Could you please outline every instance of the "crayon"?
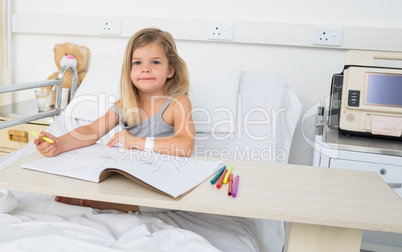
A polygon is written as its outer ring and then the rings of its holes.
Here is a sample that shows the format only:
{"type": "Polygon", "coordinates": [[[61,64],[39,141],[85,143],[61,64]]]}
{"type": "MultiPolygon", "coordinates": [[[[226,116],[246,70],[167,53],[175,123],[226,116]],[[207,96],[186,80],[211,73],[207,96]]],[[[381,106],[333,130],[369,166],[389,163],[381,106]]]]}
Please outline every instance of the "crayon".
{"type": "Polygon", "coordinates": [[[231,196],[232,194],[233,180],[233,173],[231,173],[229,177],[229,182],[228,191],[228,195],[231,196]]]}
{"type": "Polygon", "coordinates": [[[226,166],[223,166],[222,168],[214,177],[210,182],[212,184],[214,184],[219,178],[223,172],[226,168],[226,166]]]}
{"type": "MultiPolygon", "coordinates": [[[[54,143],[54,141],[46,137],[44,137],[40,138],[50,143],[54,143]]],[[[39,134],[33,131],[31,133],[36,136],[37,136],[38,138],[39,134]]]]}
{"type": "Polygon", "coordinates": [[[225,183],[226,184],[231,173],[232,169],[232,165],[230,165],[227,172],[225,177],[223,181],[223,183],[225,183]]]}
{"type": "Polygon", "coordinates": [[[238,188],[239,179],[239,175],[237,175],[235,181],[233,188],[232,195],[232,197],[236,197],[238,188]]]}
{"type": "Polygon", "coordinates": [[[225,169],[216,186],[218,189],[220,188],[223,181],[223,179],[227,171],[227,169],[225,169]]]}

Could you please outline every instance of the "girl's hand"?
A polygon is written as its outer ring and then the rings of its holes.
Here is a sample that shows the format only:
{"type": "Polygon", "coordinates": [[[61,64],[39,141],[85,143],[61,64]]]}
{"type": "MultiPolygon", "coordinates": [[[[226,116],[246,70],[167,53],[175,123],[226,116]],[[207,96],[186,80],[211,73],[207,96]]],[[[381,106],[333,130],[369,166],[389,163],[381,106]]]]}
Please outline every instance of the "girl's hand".
{"type": "Polygon", "coordinates": [[[43,155],[47,157],[50,157],[55,156],[61,153],[60,147],[57,138],[51,134],[43,131],[38,135],[38,138],[35,138],[33,142],[36,146],[37,150],[43,155]],[[54,143],[50,143],[42,139],[42,137],[46,137],[54,141],[54,143]]]}
{"type": "Polygon", "coordinates": [[[128,149],[135,149],[144,150],[145,141],[145,137],[136,137],[134,136],[126,130],[122,130],[114,135],[108,143],[107,146],[111,147],[120,142],[122,145],[128,149]]]}

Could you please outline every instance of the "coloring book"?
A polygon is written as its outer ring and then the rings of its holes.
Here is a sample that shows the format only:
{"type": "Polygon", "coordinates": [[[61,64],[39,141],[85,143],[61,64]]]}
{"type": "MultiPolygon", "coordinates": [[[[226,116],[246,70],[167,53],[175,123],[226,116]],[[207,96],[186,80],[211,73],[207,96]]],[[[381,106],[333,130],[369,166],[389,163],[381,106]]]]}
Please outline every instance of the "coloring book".
{"type": "Polygon", "coordinates": [[[38,160],[22,164],[23,168],[70,177],[93,182],[99,182],[116,173],[119,173],[135,181],[171,196],[177,198],[183,195],[203,182],[217,171],[221,165],[220,161],[205,160],[194,157],[189,158],[166,155],[153,152],[149,152],[132,149],[126,149],[123,147],[111,147],[101,144],[95,144],[90,146],[77,149],[62,153],[54,157],[44,157],[38,160]]]}

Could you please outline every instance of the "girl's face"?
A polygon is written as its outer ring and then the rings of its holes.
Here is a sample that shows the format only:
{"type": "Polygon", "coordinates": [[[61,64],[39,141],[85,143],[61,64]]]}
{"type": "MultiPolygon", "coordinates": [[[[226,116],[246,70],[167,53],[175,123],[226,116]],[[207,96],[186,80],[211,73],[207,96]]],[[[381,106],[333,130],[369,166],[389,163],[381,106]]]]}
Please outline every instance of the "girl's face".
{"type": "Polygon", "coordinates": [[[168,78],[171,78],[174,74],[175,70],[173,66],[169,64],[168,60],[164,52],[163,47],[156,43],[152,43],[145,46],[138,48],[134,51],[132,56],[131,75],[131,80],[133,84],[138,90],[139,94],[141,93],[145,93],[153,95],[164,95],[164,86],[168,78]]]}

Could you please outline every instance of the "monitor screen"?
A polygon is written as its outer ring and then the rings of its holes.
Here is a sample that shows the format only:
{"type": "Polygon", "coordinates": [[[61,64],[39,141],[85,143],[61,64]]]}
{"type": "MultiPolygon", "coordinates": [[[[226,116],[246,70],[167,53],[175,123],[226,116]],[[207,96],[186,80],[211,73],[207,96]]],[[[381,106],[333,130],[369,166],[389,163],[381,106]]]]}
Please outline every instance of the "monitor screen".
{"type": "Polygon", "coordinates": [[[402,107],[402,75],[392,74],[370,73],[366,73],[365,80],[365,104],[372,105],[387,106],[391,106],[402,107]]]}

